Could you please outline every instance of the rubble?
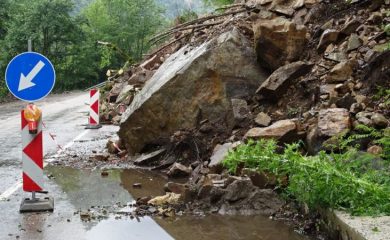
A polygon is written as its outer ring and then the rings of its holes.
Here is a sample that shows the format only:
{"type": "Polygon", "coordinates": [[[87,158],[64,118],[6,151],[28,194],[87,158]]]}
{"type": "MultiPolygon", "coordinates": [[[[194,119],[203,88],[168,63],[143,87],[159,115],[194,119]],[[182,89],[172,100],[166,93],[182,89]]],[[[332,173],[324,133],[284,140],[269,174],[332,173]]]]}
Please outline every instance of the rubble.
{"type": "MultiPolygon", "coordinates": [[[[109,82],[104,99],[102,114],[105,120],[120,124],[119,135],[128,153],[128,160],[138,166],[162,170],[170,177],[188,177],[187,183],[169,182],[165,188],[167,194],[153,199],[146,197],[137,201],[139,206],[151,204],[156,206],[150,211],[145,207],[141,212],[154,212],[169,216],[173,216],[172,209],[159,207],[163,205],[185,205],[191,209],[200,209],[222,214],[274,214],[284,203],[273,190],[276,184],[276,177],[264,172],[240,168],[234,176],[228,175],[222,163],[229,152],[239,144],[250,139],[276,139],[280,143],[304,140],[307,153],[315,154],[324,149],[324,143],[333,137],[353,131],[359,124],[380,129],[389,127],[390,112],[384,100],[376,100],[377,87],[389,89],[389,50],[379,54],[379,46],[388,43],[390,37],[385,34],[378,24],[389,24],[389,18],[383,14],[389,6],[382,3],[375,7],[377,12],[370,10],[368,2],[352,5],[342,2],[298,1],[238,1],[223,13],[203,17],[188,23],[179,24],[153,38],[152,42],[167,36],[173,36],[167,43],[154,50],[143,62],[130,68],[109,82]],[[124,113],[119,113],[119,103],[127,107],[124,113]]],[[[383,149],[369,141],[361,149],[379,156],[383,149]]],[[[118,154],[111,143],[107,145],[111,152],[118,154]]],[[[288,183],[287,175],[284,180],[288,183]]]]}

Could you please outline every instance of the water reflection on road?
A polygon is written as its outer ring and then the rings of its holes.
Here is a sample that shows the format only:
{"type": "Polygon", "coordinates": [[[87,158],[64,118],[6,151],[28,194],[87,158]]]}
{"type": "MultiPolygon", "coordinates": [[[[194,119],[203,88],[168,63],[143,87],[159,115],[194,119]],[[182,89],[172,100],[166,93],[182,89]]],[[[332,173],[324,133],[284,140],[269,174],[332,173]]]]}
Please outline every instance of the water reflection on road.
{"type": "MultiPolygon", "coordinates": [[[[280,222],[273,221],[267,218],[259,216],[230,216],[210,215],[205,217],[181,216],[174,219],[157,217],[153,219],[149,217],[140,218],[139,222],[135,219],[115,217],[112,213],[108,218],[100,221],[83,223],[87,230],[86,239],[201,239],[234,239],[295,240],[308,239],[294,232],[292,228],[280,222]]],[[[54,181],[59,185],[66,194],[71,204],[77,209],[85,210],[92,207],[109,206],[131,202],[135,198],[146,196],[155,196],[163,194],[163,187],[167,180],[163,175],[138,170],[111,170],[107,177],[102,177],[99,171],[79,170],[62,167],[50,167],[46,170],[55,177],[54,181]],[[133,188],[133,183],[141,183],[143,188],[133,188]]]]}

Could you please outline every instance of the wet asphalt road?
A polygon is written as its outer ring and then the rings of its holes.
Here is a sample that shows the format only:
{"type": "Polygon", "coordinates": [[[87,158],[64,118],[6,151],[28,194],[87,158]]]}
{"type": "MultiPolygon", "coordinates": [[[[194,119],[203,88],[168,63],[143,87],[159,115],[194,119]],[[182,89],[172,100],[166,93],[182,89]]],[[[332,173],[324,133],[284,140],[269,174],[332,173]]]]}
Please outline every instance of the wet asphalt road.
{"type": "MultiPolygon", "coordinates": [[[[136,221],[125,221],[115,220],[115,224],[110,224],[112,219],[106,219],[98,223],[86,223],[81,221],[79,215],[74,213],[81,209],[88,209],[91,205],[101,206],[114,204],[121,201],[125,203],[133,200],[130,194],[122,188],[118,182],[100,178],[100,174],[86,173],[79,171],[73,174],[62,174],[58,181],[62,181],[62,185],[58,185],[55,179],[49,179],[45,176],[45,188],[49,191],[49,195],[55,198],[55,209],[54,213],[30,214],[19,214],[19,206],[23,197],[29,197],[29,193],[25,193],[19,188],[15,188],[15,184],[21,180],[21,148],[20,125],[20,111],[26,104],[22,102],[8,103],[0,106],[0,197],[11,190],[12,194],[6,194],[6,198],[0,199],[0,209],[2,217],[0,219],[0,239],[27,239],[31,240],[38,239],[173,239],[163,229],[150,218],[144,219],[141,224],[136,221]],[[130,231],[123,231],[124,228],[134,230],[130,231]]],[[[99,130],[85,130],[83,125],[87,123],[88,99],[88,94],[83,92],[49,97],[45,100],[36,104],[42,109],[44,122],[47,127],[44,131],[44,152],[46,160],[56,154],[58,150],[56,143],[49,137],[48,132],[55,135],[58,143],[63,147],[70,146],[75,138],[79,137],[76,142],[95,138],[102,133],[107,134],[109,126],[99,130]]],[[[46,169],[46,175],[50,173],[46,169]]]]}
{"type": "MultiPolygon", "coordinates": [[[[140,219],[132,219],[120,213],[122,207],[136,198],[151,195],[163,195],[162,189],[167,180],[162,176],[138,170],[110,170],[108,177],[102,177],[99,170],[82,170],[65,167],[49,166],[45,168],[45,189],[49,191],[49,195],[55,199],[55,209],[53,213],[39,213],[19,214],[19,208],[22,198],[30,196],[23,192],[17,183],[21,181],[21,158],[20,111],[25,105],[22,101],[0,105],[0,240],[7,239],[90,240],[126,240],[205,239],[231,239],[296,240],[309,239],[299,235],[291,228],[279,222],[275,222],[263,217],[257,216],[226,217],[216,215],[203,217],[185,216],[169,219],[144,217],[140,219]],[[84,222],[80,217],[80,211],[84,212],[89,209],[98,216],[98,220],[84,222]],[[113,211],[99,217],[102,207],[119,205],[119,212],[113,211]],[[142,183],[142,189],[135,189],[131,187],[134,182],[142,183]]],[[[107,138],[117,132],[117,127],[111,126],[105,126],[98,130],[85,130],[83,125],[87,124],[88,100],[88,93],[81,92],[51,96],[36,104],[43,110],[43,121],[47,127],[44,131],[44,152],[46,160],[62,161],[67,153],[83,155],[88,155],[94,150],[101,152],[104,148],[107,138]],[[61,154],[56,144],[49,136],[49,132],[55,135],[58,143],[68,149],[61,154]]]]}

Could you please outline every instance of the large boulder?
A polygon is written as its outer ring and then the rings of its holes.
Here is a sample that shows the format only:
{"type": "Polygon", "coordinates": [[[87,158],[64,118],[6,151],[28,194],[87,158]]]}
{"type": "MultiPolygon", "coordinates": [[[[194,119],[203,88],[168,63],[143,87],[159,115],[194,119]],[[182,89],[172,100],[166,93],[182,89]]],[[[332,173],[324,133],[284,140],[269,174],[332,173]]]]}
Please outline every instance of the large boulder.
{"type": "Polygon", "coordinates": [[[282,17],[278,17],[271,20],[261,20],[254,25],[254,32],[255,46],[259,61],[261,65],[273,71],[289,62],[297,61],[302,55],[307,40],[306,36],[307,30],[302,24],[298,26],[294,23],[282,17]]]}
{"type": "Polygon", "coordinates": [[[122,117],[119,133],[120,138],[124,140],[125,145],[129,153],[133,154],[141,151],[144,146],[161,138],[169,138],[176,130],[196,127],[200,121],[206,120],[223,123],[227,131],[231,131],[234,125],[234,120],[231,99],[240,99],[254,95],[257,86],[268,77],[261,69],[256,60],[256,55],[249,40],[235,28],[197,47],[186,46],[169,57],[146,84],[140,93],[136,95],[133,101],[122,117]]]}

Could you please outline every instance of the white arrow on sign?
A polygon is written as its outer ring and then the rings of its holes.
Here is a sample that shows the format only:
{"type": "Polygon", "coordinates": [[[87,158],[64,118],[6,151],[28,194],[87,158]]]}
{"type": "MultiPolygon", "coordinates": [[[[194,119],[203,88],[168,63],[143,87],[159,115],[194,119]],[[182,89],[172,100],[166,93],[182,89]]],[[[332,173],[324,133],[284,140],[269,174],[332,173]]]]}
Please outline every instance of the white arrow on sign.
{"type": "Polygon", "coordinates": [[[24,76],[24,75],[22,72],[21,75],[18,90],[19,91],[26,90],[24,89],[30,88],[36,85],[36,84],[32,82],[32,81],[42,69],[45,65],[45,63],[41,61],[40,60],[27,76],[24,76]]]}

